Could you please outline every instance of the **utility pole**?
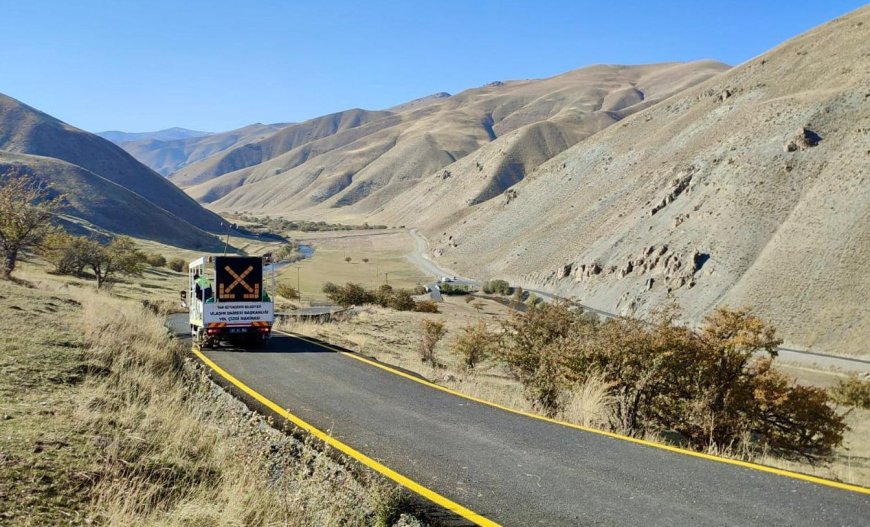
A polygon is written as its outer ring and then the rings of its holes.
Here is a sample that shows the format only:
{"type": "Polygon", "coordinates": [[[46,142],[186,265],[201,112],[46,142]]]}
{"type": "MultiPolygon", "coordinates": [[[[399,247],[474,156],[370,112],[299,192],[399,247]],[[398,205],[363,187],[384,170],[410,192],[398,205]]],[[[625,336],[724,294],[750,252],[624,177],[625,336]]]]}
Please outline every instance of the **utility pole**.
{"type": "Polygon", "coordinates": [[[388,285],[389,284],[388,279],[389,272],[385,272],[385,283],[388,285]]]}
{"type": "Polygon", "coordinates": [[[301,305],[301,288],[300,275],[301,265],[296,265],[297,271],[297,293],[299,297],[299,301],[301,305]]]}
{"type": "MultiPolygon", "coordinates": [[[[225,256],[227,252],[231,229],[235,227],[235,224],[229,223],[227,223],[227,230],[225,246],[223,254],[225,256]]],[[[225,222],[221,222],[221,226],[223,226],[225,222]]]]}

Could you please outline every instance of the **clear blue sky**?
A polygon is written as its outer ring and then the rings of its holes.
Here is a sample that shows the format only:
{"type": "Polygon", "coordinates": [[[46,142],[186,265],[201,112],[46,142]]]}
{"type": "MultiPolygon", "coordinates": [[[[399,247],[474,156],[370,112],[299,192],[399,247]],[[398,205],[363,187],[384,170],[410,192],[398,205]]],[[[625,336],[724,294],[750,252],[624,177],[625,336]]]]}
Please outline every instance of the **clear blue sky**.
{"type": "Polygon", "coordinates": [[[438,91],[456,92],[496,80],[546,77],[593,63],[632,64],[712,58],[731,64],[740,63],[796,35],[864,4],[850,0],[733,1],[557,1],[499,2],[479,0],[455,1],[331,2],[257,1],[0,0],[0,91],[86,130],[148,131],[174,126],[213,131],[226,130],[254,122],[293,122],[352,107],[384,108],[438,91]]]}

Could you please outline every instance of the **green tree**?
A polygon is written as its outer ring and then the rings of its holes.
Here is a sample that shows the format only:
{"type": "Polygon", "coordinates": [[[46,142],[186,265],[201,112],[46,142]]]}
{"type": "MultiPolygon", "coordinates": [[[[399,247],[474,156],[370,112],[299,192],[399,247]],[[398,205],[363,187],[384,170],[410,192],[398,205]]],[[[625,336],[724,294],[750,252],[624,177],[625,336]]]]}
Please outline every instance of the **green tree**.
{"type": "Polygon", "coordinates": [[[0,277],[10,279],[12,273],[15,269],[20,252],[38,246],[52,230],[51,219],[63,206],[63,196],[52,196],[49,187],[23,172],[8,171],[0,177],[0,252],[4,257],[0,277]]]}
{"type": "Polygon", "coordinates": [[[145,255],[137,249],[133,240],[125,236],[117,236],[105,247],[94,241],[90,241],[91,245],[90,256],[88,260],[88,265],[94,273],[97,281],[97,287],[101,288],[108,282],[112,280],[118,275],[141,276],[145,266],[145,255]]]}
{"type": "Polygon", "coordinates": [[[41,255],[54,266],[54,271],[59,274],[78,276],[83,275],[84,268],[88,265],[89,251],[93,248],[87,238],[71,235],[59,229],[46,236],[41,245],[40,250],[41,255]]]}

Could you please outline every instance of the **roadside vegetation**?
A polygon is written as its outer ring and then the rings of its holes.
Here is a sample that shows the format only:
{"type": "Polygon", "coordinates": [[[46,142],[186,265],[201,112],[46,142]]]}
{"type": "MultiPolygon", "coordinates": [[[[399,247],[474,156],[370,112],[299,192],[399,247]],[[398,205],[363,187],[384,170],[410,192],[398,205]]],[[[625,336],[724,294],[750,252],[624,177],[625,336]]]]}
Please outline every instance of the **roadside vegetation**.
{"type": "Polygon", "coordinates": [[[188,355],[182,343],[170,338],[163,324],[166,303],[126,300],[98,290],[92,285],[46,274],[29,257],[18,283],[0,280],[0,349],[0,524],[7,525],[391,525],[403,510],[407,495],[394,485],[369,472],[348,466],[324,454],[318,445],[304,443],[271,427],[270,423],[215,386],[188,355]]]}
{"type": "Polygon", "coordinates": [[[387,225],[369,225],[367,222],[360,225],[352,225],[336,223],[329,223],[322,221],[290,220],[282,218],[266,216],[261,217],[245,214],[241,214],[236,213],[227,216],[254,225],[260,225],[272,232],[279,233],[290,231],[313,232],[338,231],[361,230],[368,230],[373,229],[378,230],[387,229],[387,225]]]}
{"type": "MultiPolygon", "coordinates": [[[[867,486],[870,482],[870,412],[853,403],[844,403],[831,391],[809,384],[820,372],[809,372],[799,384],[781,372],[771,351],[778,341],[772,327],[745,310],[726,310],[715,314],[696,332],[674,323],[675,312],[664,312],[650,321],[616,320],[606,322],[569,306],[544,304],[517,313],[493,296],[446,297],[436,317],[369,306],[356,309],[356,313],[329,323],[289,322],[284,329],[320,338],[418,373],[432,381],[495,403],[585,426],[867,486]],[[434,334],[433,323],[444,325],[434,334]]],[[[857,387],[857,381],[842,383],[857,387]]]]}
{"type": "Polygon", "coordinates": [[[400,289],[396,289],[385,283],[375,290],[369,290],[358,284],[350,283],[340,286],[328,281],[323,286],[322,291],[329,300],[343,307],[358,306],[369,304],[375,304],[400,311],[415,311],[431,313],[438,313],[437,304],[428,300],[414,300],[411,291],[400,289]]]}
{"type": "Polygon", "coordinates": [[[853,374],[840,382],[829,390],[830,395],[833,400],[840,404],[859,408],[870,409],[870,379],[863,379],[853,374]]]}
{"type": "Polygon", "coordinates": [[[770,452],[791,458],[826,459],[843,440],[844,417],[835,411],[823,389],[798,385],[772,367],[779,343],[773,328],[744,309],[735,310],[721,309],[706,318],[699,331],[675,324],[677,313],[671,310],[661,312],[649,323],[633,319],[613,319],[603,322],[558,304],[544,304],[525,313],[514,315],[493,338],[501,342],[494,355],[524,387],[530,401],[545,415],[558,416],[572,393],[591,379],[608,384],[607,396],[612,403],[609,429],[636,436],[670,432],[688,447],[701,450],[724,449],[748,450],[755,453],[770,452]]]}

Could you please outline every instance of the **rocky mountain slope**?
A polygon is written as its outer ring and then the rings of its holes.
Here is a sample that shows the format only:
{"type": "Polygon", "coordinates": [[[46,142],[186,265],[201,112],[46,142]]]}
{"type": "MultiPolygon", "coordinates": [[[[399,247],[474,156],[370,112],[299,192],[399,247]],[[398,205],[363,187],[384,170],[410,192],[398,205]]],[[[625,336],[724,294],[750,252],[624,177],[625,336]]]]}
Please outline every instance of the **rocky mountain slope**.
{"type": "MultiPolygon", "coordinates": [[[[474,155],[426,178],[426,183],[368,220],[416,225],[429,235],[437,259],[460,272],[484,278],[497,276],[578,298],[596,308],[639,316],[673,300],[683,308],[687,320],[696,321],[718,305],[750,305],[777,324],[789,345],[865,355],[870,337],[870,275],[866,268],[870,253],[870,8],[863,8],[787,42],[757,58],[624,119],[583,140],[540,166],[496,199],[480,201],[482,180],[477,166],[508,159],[512,154],[508,148],[477,162],[474,155]]],[[[520,149],[528,140],[517,137],[514,143],[520,149]]]]}
{"type": "Polygon", "coordinates": [[[211,132],[207,132],[187,129],[178,127],[174,127],[166,129],[152,132],[143,132],[135,133],[119,131],[110,131],[98,132],[95,134],[117,144],[134,141],[147,141],[151,140],[164,141],[170,141],[182,139],[188,139],[211,135],[211,132]]]}
{"type": "Polygon", "coordinates": [[[5,95],[0,95],[0,167],[17,169],[34,174],[67,194],[72,206],[71,213],[113,232],[146,236],[153,239],[193,247],[203,247],[211,243],[212,237],[204,231],[220,231],[221,217],[206,210],[161,176],[144,166],[111,142],[67,124],[5,95]]]}
{"type": "Polygon", "coordinates": [[[543,80],[498,82],[454,95],[438,94],[384,111],[349,110],[291,126],[260,142],[251,143],[191,165],[170,177],[192,196],[218,210],[243,210],[315,216],[350,217],[393,207],[392,202],[433,174],[450,179],[450,165],[481,150],[481,159],[494,158],[492,163],[473,165],[483,181],[473,202],[484,202],[523,178],[532,168],[568,147],[631,114],[728,68],[712,60],[686,64],[674,63],[643,66],[594,66],[543,80]]]}
{"type": "Polygon", "coordinates": [[[169,175],[191,164],[236,147],[263,140],[287,125],[283,124],[262,124],[258,123],[226,132],[171,139],[150,138],[121,142],[119,146],[145,165],[165,176],[169,175]]]}

